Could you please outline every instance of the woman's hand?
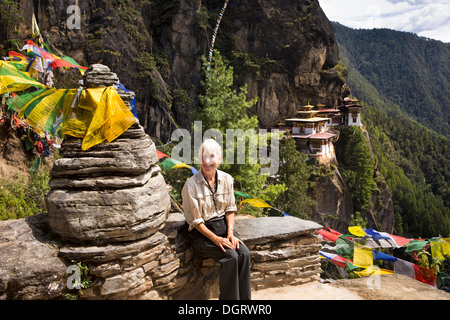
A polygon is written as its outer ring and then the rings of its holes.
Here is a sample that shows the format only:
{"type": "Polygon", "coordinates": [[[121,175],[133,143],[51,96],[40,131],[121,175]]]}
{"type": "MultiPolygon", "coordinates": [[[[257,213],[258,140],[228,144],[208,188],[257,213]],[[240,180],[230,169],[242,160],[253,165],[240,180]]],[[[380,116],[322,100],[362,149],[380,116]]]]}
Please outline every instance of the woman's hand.
{"type": "Polygon", "coordinates": [[[217,236],[215,236],[212,240],[214,244],[221,248],[225,253],[226,251],[225,247],[226,248],[233,249],[235,249],[235,248],[229,238],[225,238],[217,236]]]}
{"type": "Polygon", "coordinates": [[[233,247],[234,251],[235,250],[239,249],[239,243],[242,243],[241,239],[235,237],[234,234],[230,233],[232,234],[229,233],[228,235],[228,239],[233,247]]]}

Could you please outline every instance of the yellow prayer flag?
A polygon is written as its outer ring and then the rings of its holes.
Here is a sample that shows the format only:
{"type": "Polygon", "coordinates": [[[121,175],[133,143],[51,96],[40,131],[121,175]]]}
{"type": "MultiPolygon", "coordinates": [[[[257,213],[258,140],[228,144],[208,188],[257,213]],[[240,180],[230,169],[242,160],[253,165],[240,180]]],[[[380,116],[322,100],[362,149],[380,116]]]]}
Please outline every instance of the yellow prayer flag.
{"type": "Polygon", "coordinates": [[[361,271],[354,271],[355,273],[361,277],[364,276],[380,275],[389,274],[394,274],[394,271],[380,268],[376,266],[368,266],[367,268],[361,271]]]}
{"type": "Polygon", "coordinates": [[[170,169],[177,168],[185,168],[189,169],[192,168],[188,165],[184,163],[181,163],[177,164],[170,169]]]}
{"type": "Polygon", "coordinates": [[[430,241],[431,252],[433,258],[437,258],[441,261],[447,259],[445,258],[450,258],[450,238],[442,238],[438,240],[440,241],[430,241]]]}
{"type": "Polygon", "coordinates": [[[31,101],[22,109],[18,115],[19,118],[23,118],[25,110],[27,112],[27,107],[32,104],[34,100],[41,98],[39,102],[32,110],[29,114],[25,121],[37,131],[42,134],[46,131],[46,126],[47,122],[51,116],[59,102],[63,97],[66,92],[66,89],[56,89],[52,88],[50,89],[31,101]]]}
{"type": "Polygon", "coordinates": [[[251,206],[258,207],[272,207],[263,200],[258,198],[251,198],[253,199],[248,199],[242,200],[242,203],[247,203],[251,205],[251,206]]]}
{"type": "Polygon", "coordinates": [[[106,140],[110,142],[117,138],[131,126],[137,120],[124,103],[114,88],[111,86],[106,88],[88,88],[81,93],[78,103],[70,104],[73,99],[69,99],[70,103],[65,103],[64,110],[64,124],[62,133],[76,137],[83,138],[82,150],[86,150],[106,140]]]}
{"type": "Polygon", "coordinates": [[[349,232],[354,235],[361,237],[364,237],[366,234],[362,228],[360,227],[362,226],[351,226],[353,227],[348,227],[349,232]]]}
{"type": "Polygon", "coordinates": [[[372,266],[373,264],[373,256],[372,249],[361,245],[355,242],[354,247],[353,264],[354,264],[360,267],[365,267],[372,266]]]}
{"type": "Polygon", "coordinates": [[[40,34],[40,32],[35,15],[33,12],[32,19],[32,34],[34,38],[38,37],[40,34]]]}
{"type": "Polygon", "coordinates": [[[18,70],[22,66],[24,62],[8,61],[10,62],[0,60],[0,94],[11,92],[15,92],[22,91],[32,86],[38,88],[42,88],[46,87],[43,84],[32,78],[31,79],[30,73],[18,70]]]}

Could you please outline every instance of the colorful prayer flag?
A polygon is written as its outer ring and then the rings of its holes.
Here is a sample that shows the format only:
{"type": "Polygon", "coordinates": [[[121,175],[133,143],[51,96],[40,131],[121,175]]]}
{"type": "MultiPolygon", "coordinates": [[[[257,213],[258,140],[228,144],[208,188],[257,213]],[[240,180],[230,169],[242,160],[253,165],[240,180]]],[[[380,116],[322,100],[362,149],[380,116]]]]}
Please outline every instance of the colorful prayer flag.
{"type": "Polygon", "coordinates": [[[337,235],[341,235],[343,234],[339,232],[335,230],[334,230],[327,226],[327,229],[332,233],[337,235]]]}
{"type": "Polygon", "coordinates": [[[441,261],[446,259],[450,259],[450,238],[443,238],[439,239],[432,239],[430,240],[431,252],[433,258],[436,258],[441,261]]]}
{"type": "Polygon", "coordinates": [[[415,279],[422,282],[436,287],[436,276],[434,270],[415,264],[414,263],[415,279]]]}
{"type": "Polygon", "coordinates": [[[163,158],[170,158],[169,156],[165,154],[158,150],[156,150],[156,153],[159,161],[160,160],[163,158]]]}
{"type": "Polygon", "coordinates": [[[405,250],[405,252],[410,252],[420,250],[422,250],[425,245],[429,243],[428,241],[418,240],[411,240],[408,244],[405,250]]]}
{"type": "Polygon", "coordinates": [[[41,88],[45,87],[43,84],[32,78],[28,72],[21,71],[20,68],[24,66],[22,62],[16,61],[4,61],[0,60],[0,94],[8,92],[17,92],[22,91],[30,87],[34,87],[41,88]]]}
{"type": "Polygon", "coordinates": [[[414,264],[408,261],[403,260],[401,259],[397,259],[394,263],[394,272],[397,273],[405,275],[412,278],[415,278],[415,275],[414,264]]]}
{"type": "Polygon", "coordinates": [[[368,248],[357,243],[354,243],[354,248],[353,263],[358,266],[363,267],[367,267],[373,265],[373,256],[372,249],[368,248]]]}
{"type": "Polygon", "coordinates": [[[396,243],[398,247],[403,247],[403,246],[411,241],[411,239],[404,238],[404,237],[397,236],[390,234],[389,234],[395,242],[396,243]]]}
{"type": "Polygon", "coordinates": [[[160,165],[164,170],[169,171],[175,166],[181,163],[182,162],[175,159],[171,158],[168,158],[166,159],[160,163],[160,165]]]}
{"type": "Polygon", "coordinates": [[[361,271],[354,271],[354,273],[359,275],[360,276],[376,276],[386,274],[393,274],[394,272],[390,270],[380,268],[376,266],[371,265],[361,271]]]}
{"type": "Polygon", "coordinates": [[[350,233],[359,237],[363,237],[367,234],[364,231],[361,226],[350,226],[352,227],[348,227],[348,229],[350,233]]]}
{"type": "Polygon", "coordinates": [[[378,260],[391,261],[395,261],[398,259],[395,257],[391,256],[384,253],[382,253],[376,250],[372,250],[373,254],[373,259],[378,260]]]}
{"type": "Polygon", "coordinates": [[[319,255],[322,257],[327,259],[331,261],[332,263],[344,268],[348,266],[347,265],[348,263],[353,264],[351,260],[344,258],[336,254],[325,252],[319,251],[319,255]]]}
{"type": "Polygon", "coordinates": [[[192,168],[188,165],[184,163],[179,163],[175,165],[172,167],[172,169],[177,168],[185,168],[190,169],[192,168]]]}
{"type": "Polygon", "coordinates": [[[263,208],[266,207],[272,207],[263,200],[258,198],[253,198],[251,199],[246,199],[242,200],[242,203],[247,203],[251,205],[251,206],[263,208]]]}
{"type": "Polygon", "coordinates": [[[241,196],[248,199],[252,199],[252,197],[246,194],[239,191],[234,190],[235,197],[236,196],[241,196]]]}
{"type": "Polygon", "coordinates": [[[336,242],[337,238],[338,240],[340,236],[330,232],[322,229],[323,230],[318,230],[317,233],[327,240],[334,242],[336,242]]]}
{"type": "Polygon", "coordinates": [[[366,233],[376,240],[385,239],[390,240],[391,238],[391,237],[384,235],[378,232],[373,229],[365,229],[364,232],[366,233]]]}

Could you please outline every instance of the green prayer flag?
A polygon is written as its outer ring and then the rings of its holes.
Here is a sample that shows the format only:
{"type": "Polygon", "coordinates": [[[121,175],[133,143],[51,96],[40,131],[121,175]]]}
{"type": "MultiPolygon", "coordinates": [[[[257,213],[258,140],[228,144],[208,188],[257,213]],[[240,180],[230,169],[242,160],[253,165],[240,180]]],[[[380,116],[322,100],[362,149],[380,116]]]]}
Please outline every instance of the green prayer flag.
{"type": "Polygon", "coordinates": [[[355,269],[361,268],[348,261],[346,263],[346,268],[350,271],[357,270],[355,269]]]}
{"type": "Polygon", "coordinates": [[[418,250],[422,250],[425,245],[428,244],[428,241],[418,240],[411,240],[408,244],[406,248],[405,252],[410,252],[418,250]]]}
{"type": "Polygon", "coordinates": [[[252,197],[250,197],[250,196],[243,193],[239,191],[234,190],[236,191],[234,191],[235,196],[241,196],[248,199],[252,199],[252,197]]]}
{"type": "Polygon", "coordinates": [[[180,161],[176,160],[172,158],[167,158],[167,159],[160,163],[160,165],[164,170],[168,171],[174,167],[175,165],[183,163],[180,161]]]}
{"type": "Polygon", "coordinates": [[[340,236],[336,241],[336,251],[339,255],[348,257],[352,257],[353,256],[354,244],[353,242],[349,240],[342,236],[340,236]]]}

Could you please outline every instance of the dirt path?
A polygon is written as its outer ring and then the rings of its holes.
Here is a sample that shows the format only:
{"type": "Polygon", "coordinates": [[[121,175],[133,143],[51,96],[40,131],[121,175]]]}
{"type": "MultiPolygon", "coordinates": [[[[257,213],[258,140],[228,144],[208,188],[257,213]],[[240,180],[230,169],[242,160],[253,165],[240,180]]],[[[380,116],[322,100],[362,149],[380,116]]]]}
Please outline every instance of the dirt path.
{"type": "Polygon", "coordinates": [[[324,284],[317,282],[312,282],[306,284],[295,286],[288,286],[277,288],[272,288],[260,290],[252,292],[252,299],[255,300],[361,300],[361,297],[344,288],[338,288],[334,287],[329,284],[324,284]]]}
{"type": "Polygon", "coordinates": [[[255,300],[450,300],[450,293],[435,288],[429,285],[425,284],[403,275],[397,274],[391,275],[384,275],[377,279],[371,279],[367,277],[356,279],[349,279],[341,280],[331,283],[312,282],[303,285],[264,289],[252,292],[252,299],[255,300]]]}

